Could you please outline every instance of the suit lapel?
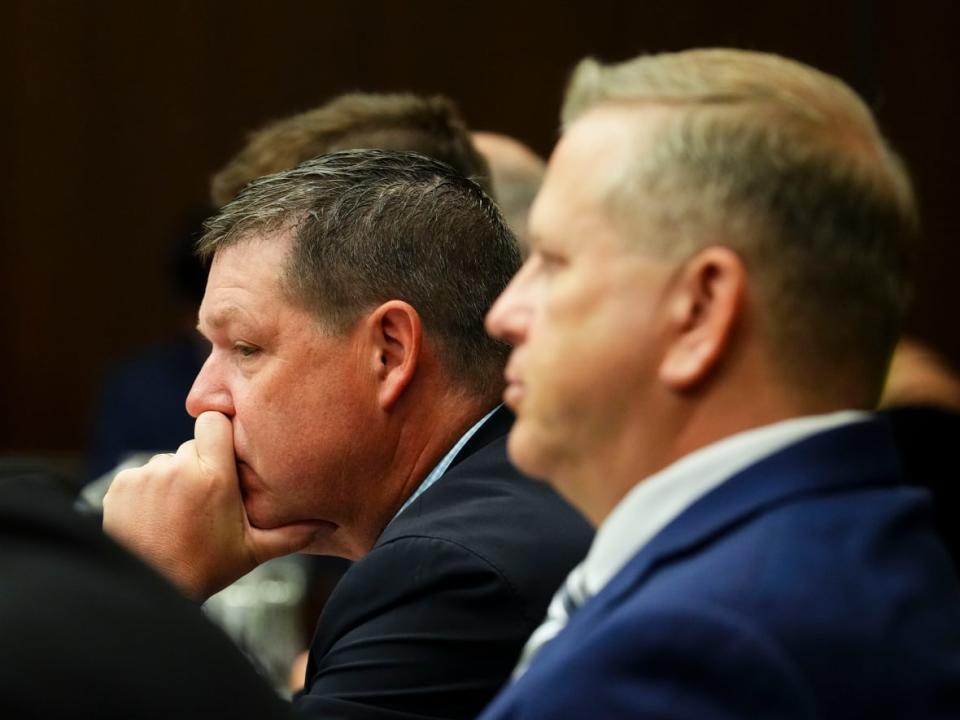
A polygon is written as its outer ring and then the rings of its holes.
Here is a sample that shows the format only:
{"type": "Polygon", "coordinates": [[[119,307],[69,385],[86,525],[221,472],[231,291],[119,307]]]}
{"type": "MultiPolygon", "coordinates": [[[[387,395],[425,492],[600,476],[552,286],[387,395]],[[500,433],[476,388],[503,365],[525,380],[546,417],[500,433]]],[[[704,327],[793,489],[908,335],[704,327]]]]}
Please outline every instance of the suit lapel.
{"type": "Polygon", "coordinates": [[[623,593],[631,592],[659,568],[677,558],[699,550],[739,525],[745,523],[776,506],[788,503],[800,497],[840,488],[900,482],[899,463],[890,426],[886,418],[875,418],[817,434],[784,449],[739,472],[690,506],[644,546],[596,597],[596,602],[587,605],[603,606],[617,601],[623,593]]]}

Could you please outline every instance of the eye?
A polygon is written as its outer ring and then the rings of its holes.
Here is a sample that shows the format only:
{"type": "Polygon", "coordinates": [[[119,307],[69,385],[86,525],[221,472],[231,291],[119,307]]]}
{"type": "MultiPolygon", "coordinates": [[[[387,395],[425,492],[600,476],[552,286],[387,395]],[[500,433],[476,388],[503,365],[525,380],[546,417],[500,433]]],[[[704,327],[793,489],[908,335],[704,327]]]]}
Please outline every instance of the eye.
{"type": "Polygon", "coordinates": [[[259,352],[259,348],[243,343],[234,343],[233,348],[234,352],[244,358],[248,358],[254,356],[259,352]]]}
{"type": "Polygon", "coordinates": [[[550,252],[541,251],[537,253],[542,270],[548,273],[551,273],[561,268],[566,264],[566,260],[563,256],[550,252]]]}

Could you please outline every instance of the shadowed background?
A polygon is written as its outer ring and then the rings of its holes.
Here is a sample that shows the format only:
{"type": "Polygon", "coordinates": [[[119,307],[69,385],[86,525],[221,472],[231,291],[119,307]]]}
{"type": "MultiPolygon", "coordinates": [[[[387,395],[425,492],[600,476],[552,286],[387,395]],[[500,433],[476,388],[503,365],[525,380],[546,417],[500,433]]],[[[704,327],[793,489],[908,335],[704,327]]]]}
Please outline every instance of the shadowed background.
{"type": "Polygon", "coordinates": [[[960,334],[955,330],[960,306],[952,281],[960,260],[955,199],[960,160],[954,133],[960,119],[954,51],[960,13],[950,0],[891,2],[809,0],[803,3],[594,0],[576,4],[349,1],[173,1],[146,3],[67,0],[1,0],[0,5],[0,77],[5,96],[0,121],[0,150],[5,161],[0,198],[0,293],[4,350],[0,354],[3,412],[0,416],[0,454],[51,454],[74,465],[86,445],[97,386],[107,364],[177,331],[184,314],[168,279],[167,260],[188,216],[207,202],[209,177],[239,149],[248,131],[349,90],[443,93],[456,100],[471,128],[506,132],[547,155],[557,135],[557,115],[566,79],[575,61],[589,53],[607,61],[625,59],[641,52],[718,44],[779,52],[843,77],[865,96],[914,173],[924,210],[926,237],[911,328],[945,352],[960,368],[960,334]]]}

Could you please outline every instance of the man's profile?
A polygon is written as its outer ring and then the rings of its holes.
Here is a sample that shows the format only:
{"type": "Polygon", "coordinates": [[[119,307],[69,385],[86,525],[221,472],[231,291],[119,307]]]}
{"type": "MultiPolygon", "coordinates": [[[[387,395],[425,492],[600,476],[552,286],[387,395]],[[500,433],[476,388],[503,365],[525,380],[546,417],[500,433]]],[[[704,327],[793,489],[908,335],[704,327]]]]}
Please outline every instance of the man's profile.
{"type": "Polygon", "coordinates": [[[105,502],[104,527],[197,599],[205,598],[268,558],[300,550],[359,559],[338,584],[320,619],[298,708],[307,715],[349,717],[474,717],[507,677],[523,642],[541,618],[549,597],[589,543],[588,523],[544,485],[519,475],[506,461],[505,437],[513,418],[498,403],[507,348],[484,333],[483,314],[519,265],[519,246],[480,187],[441,162],[414,154],[369,150],[334,153],[252,182],[209,223],[199,249],[213,259],[198,326],[212,346],[186,403],[196,420],[196,437],[172,455],[157,456],[143,468],[118,474],[105,502]]]}
{"type": "Polygon", "coordinates": [[[908,294],[908,260],[916,233],[916,207],[908,177],[862,101],[839,80],[782,57],[734,50],[698,50],[644,57],[610,66],[584,60],[571,81],[564,110],[564,132],[530,216],[530,258],[487,316],[491,333],[515,345],[507,370],[506,403],[518,413],[509,440],[510,456],[522,470],[548,480],[600,527],[586,560],[571,573],[525,651],[514,681],[482,717],[486,718],[618,717],[763,718],[952,717],[960,713],[960,593],[946,553],[936,534],[926,493],[905,483],[890,423],[866,411],[875,408],[908,294]]]}
{"type": "MultiPolygon", "coordinates": [[[[211,178],[211,196],[215,207],[222,207],[237,196],[240,190],[256,178],[292,169],[303,162],[328,153],[362,148],[417,152],[449,165],[465,177],[475,179],[487,193],[491,192],[491,168],[476,148],[457,105],[446,96],[405,93],[350,92],[332,98],[304,112],[271,121],[250,134],[243,145],[211,178]]],[[[289,661],[291,646],[276,642],[283,636],[281,622],[275,621],[262,633],[251,632],[251,627],[261,627],[256,620],[264,609],[249,602],[250,591],[291,565],[308,568],[307,606],[288,619],[288,628],[303,616],[303,624],[311,631],[331,589],[338,581],[346,567],[341,559],[313,556],[310,560],[285,558],[264,566],[212,598],[205,606],[211,616],[232,629],[235,639],[251,654],[286,677],[285,661],[289,661]],[[239,620],[231,608],[239,602],[249,609],[250,622],[239,620]]],[[[294,664],[289,683],[297,689],[302,688],[305,653],[294,664]]],[[[512,217],[496,197],[499,206],[509,225],[512,217]]],[[[305,635],[300,638],[301,650],[311,639],[305,635]]]]}

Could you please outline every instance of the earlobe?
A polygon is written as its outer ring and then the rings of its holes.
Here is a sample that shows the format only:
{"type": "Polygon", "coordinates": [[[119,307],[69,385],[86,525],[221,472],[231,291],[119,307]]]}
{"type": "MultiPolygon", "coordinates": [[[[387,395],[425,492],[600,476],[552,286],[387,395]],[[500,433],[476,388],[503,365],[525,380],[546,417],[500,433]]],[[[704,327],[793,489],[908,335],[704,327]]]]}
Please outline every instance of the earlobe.
{"type": "Polygon", "coordinates": [[[415,308],[403,301],[391,300],[377,307],[368,317],[368,328],[370,335],[372,368],[377,384],[377,400],[382,410],[390,410],[395,406],[414,377],[419,361],[422,339],[422,322],[415,308]]]}
{"type": "Polygon", "coordinates": [[[728,247],[709,247],[695,255],[684,265],[667,306],[670,341],[659,369],[660,381],[676,392],[690,391],[703,383],[719,365],[729,349],[740,312],[746,283],[746,270],[740,257],[728,247]]]}

